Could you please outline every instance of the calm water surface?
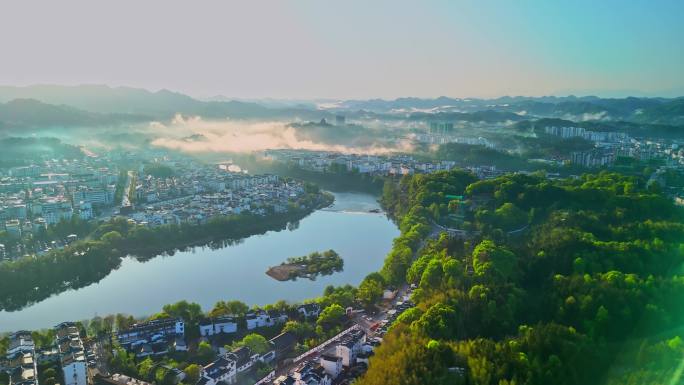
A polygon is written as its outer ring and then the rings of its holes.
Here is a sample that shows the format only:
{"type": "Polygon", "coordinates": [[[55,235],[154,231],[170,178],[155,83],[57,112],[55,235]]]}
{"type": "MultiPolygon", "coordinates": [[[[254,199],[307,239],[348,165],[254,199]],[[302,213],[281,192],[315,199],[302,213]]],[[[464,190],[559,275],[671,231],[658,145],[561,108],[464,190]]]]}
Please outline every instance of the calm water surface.
{"type": "Polygon", "coordinates": [[[204,310],[209,310],[217,300],[237,299],[252,305],[264,305],[281,299],[297,301],[321,295],[326,285],[358,284],[367,274],[380,268],[393,239],[400,234],[395,225],[382,214],[368,212],[379,207],[372,195],[353,193],[335,193],[336,201],[332,207],[318,211],[300,221],[297,228],[250,237],[239,243],[217,250],[199,247],[169,256],[159,256],[146,262],[140,262],[132,258],[125,258],[120,267],[99,282],[81,289],[66,291],[19,311],[13,312],[0,312],[0,332],[27,329],[49,328],[65,320],[80,320],[113,313],[125,313],[140,316],[159,312],[163,305],[185,299],[201,304],[204,310]],[[303,255],[329,249],[335,249],[345,261],[344,271],[330,276],[318,277],[315,281],[303,280],[280,282],[268,277],[264,272],[271,266],[279,264],[289,257],[303,255]]]}

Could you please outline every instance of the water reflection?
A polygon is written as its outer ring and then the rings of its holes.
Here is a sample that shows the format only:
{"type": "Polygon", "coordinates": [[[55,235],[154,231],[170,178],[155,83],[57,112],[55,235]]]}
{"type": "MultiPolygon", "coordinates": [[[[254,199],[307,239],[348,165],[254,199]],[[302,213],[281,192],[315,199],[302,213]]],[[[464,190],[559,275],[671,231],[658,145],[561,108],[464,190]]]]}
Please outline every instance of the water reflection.
{"type": "Polygon", "coordinates": [[[150,314],[159,311],[162,305],[183,299],[198,302],[207,310],[218,300],[237,299],[250,304],[264,305],[282,299],[297,301],[320,295],[326,285],[358,284],[365,275],[380,268],[384,257],[398,233],[397,227],[382,214],[369,213],[379,207],[373,196],[354,193],[336,193],[336,203],[328,209],[318,211],[300,221],[291,223],[282,231],[273,231],[236,241],[216,241],[204,246],[189,247],[142,261],[131,258],[124,259],[119,268],[96,283],[80,289],[67,291],[15,312],[0,312],[0,331],[49,327],[66,320],[78,320],[118,312],[140,315],[150,314]],[[280,263],[289,257],[304,255],[333,248],[345,259],[344,271],[312,281],[306,280],[279,282],[267,276],[265,272],[269,267],[280,263]]]}

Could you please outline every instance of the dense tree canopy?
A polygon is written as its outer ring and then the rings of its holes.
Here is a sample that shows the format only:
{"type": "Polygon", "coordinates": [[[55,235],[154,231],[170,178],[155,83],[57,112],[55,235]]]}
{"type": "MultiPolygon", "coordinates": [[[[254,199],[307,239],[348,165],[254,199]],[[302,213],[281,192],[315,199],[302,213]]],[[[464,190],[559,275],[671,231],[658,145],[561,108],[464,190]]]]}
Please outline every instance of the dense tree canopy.
{"type": "Polygon", "coordinates": [[[684,287],[684,211],[669,198],[647,184],[643,177],[606,173],[582,175],[576,178],[551,180],[540,174],[511,174],[481,182],[461,170],[389,180],[383,191],[383,204],[394,214],[402,232],[380,273],[389,285],[417,284],[412,298],[418,306],[397,318],[371,362],[368,373],[359,381],[361,385],[442,383],[499,384],[647,384],[676,383],[684,345],[682,338],[684,287]],[[446,236],[444,228],[456,229],[459,235],[446,236]],[[456,211],[460,217],[456,222],[450,215],[456,211]]]}

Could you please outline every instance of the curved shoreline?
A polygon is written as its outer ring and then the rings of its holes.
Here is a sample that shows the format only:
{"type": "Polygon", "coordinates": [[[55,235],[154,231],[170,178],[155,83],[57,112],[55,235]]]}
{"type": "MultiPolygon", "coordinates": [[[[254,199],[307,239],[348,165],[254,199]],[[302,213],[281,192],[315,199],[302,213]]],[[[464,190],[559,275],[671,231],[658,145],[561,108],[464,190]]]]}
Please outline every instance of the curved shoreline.
{"type": "Polygon", "coordinates": [[[358,285],[368,273],[376,271],[382,266],[383,256],[391,249],[392,241],[399,233],[397,226],[383,215],[349,215],[347,208],[377,206],[377,196],[363,193],[334,192],[336,202],[332,210],[316,210],[296,224],[287,226],[287,231],[270,231],[265,234],[247,238],[229,246],[222,246],[217,243],[202,247],[195,247],[147,260],[131,256],[122,258],[121,265],[98,283],[80,289],[67,291],[15,312],[0,312],[0,332],[24,329],[38,330],[66,320],[88,320],[94,317],[120,313],[142,319],[161,310],[163,305],[174,303],[182,299],[200,304],[204,310],[210,309],[217,301],[238,300],[253,306],[264,306],[284,300],[290,303],[297,303],[321,296],[326,286],[358,285]],[[308,254],[316,250],[326,250],[331,247],[346,259],[343,271],[311,281],[307,279],[279,282],[263,273],[271,266],[279,265],[290,256],[308,254]]]}
{"type": "MultiPolygon", "coordinates": [[[[124,238],[113,245],[109,245],[108,251],[95,250],[95,246],[106,246],[99,241],[91,248],[89,243],[80,244],[75,247],[81,247],[85,250],[81,257],[73,257],[74,270],[68,279],[52,276],[44,277],[35,277],[30,272],[42,267],[30,266],[34,264],[43,263],[43,268],[50,269],[49,258],[53,257],[54,263],[59,263],[54,255],[49,254],[38,258],[21,263],[20,267],[29,271],[23,274],[34,278],[33,282],[21,279],[20,286],[9,284],[4,285],[0,281],[0,311],[16,312],[66,291],[80,289],[99,282],[120,267],[123,258],[129,256],[142,261],[146,261],[165,254],[170,254],[192,247],[210,245],[214,243],[225,243],[238,242],[251,236],[263,234],[270,231],[280,231],[287,228],[288,224],[300,221],[314,212],[330,205],[335,199],[330,193],[320,194],[319,203],[310,207],[269,216],[244,231],[237,231],[233,234],[217,236],[209,236],[188,242],[181,239],[174,243],[173,239],[165,238],[162,245],[153,245],[144,248],[138,247],[128,247],[124,243],[129,240],[124,238]],[[76,270],[82,263],[88,263],[91,269],[85,272],[76,270]],[[93,275],[87,278],[88,272],[93,275]],[[47,279],[53,277],[53,282],[47,279]]],[[[205,232],[214,227],[211,223],[200,225],[192,226],[194,231],[205,232]]],[[[9,271],[5,274],[15,275],[15,271],[9,271]]],[[[79,250],[69,248],[70,253],[79,250]]],[[[225,224],[216,224],[217,229],[225,224]]],[[[242,218],[255,218],[252,216],[246,216],[242,218]]],[[[59,251],[67,255],[64,250],[59,251]]]]}

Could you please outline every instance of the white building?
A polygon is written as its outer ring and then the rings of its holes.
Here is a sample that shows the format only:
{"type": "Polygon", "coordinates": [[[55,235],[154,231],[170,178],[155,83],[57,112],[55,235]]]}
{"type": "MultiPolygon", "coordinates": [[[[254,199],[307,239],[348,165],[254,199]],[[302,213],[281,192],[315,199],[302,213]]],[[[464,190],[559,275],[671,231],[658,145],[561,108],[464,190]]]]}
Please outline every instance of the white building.
{"type": "Polygon", "coordinates": [[[300,305],[297,309],[297,310],[303,317],[308,318],[315,318],[319,316],[321,311],[321,308],[319,304],[315,303],[308,303],[310,304],[306,304],[300,305]]]}
{"type": "Polygon", "coordinates": [[[287,322],[287,316],[285,316],[284,322],[279,314],[278,314],[273,317],[268,313],[262,310],[255,313],[248,313],[245,317],[247,324],[247,329],[249,330],[266,327],[273,326],[277,323],[287,322]]]}
{"type": "Polygon", "coordinates": [[[319,363],[323,368],[326,374],[327,374],[333,379],[337,378],[342,371],[343,366],[342,362],[342,358],[332,355],[327,354],[323,354],[320,358],[319,363]]]}
{"type": "Polygon", "coordinates": [[[208,365],[202,368],[199,381],[198,380],[197,385],[217,385],[220,381],[229,384],[235,383],[237,378],[237,369],[235,361],[221,357],[208,365]]]}
{"type": "Polygon", "coordinates": [[[336,347],[334,354],[342,360],[342,365],[346,367],[352,367],[356,362],[357,354],[361,352],[365,339],[365,334],[362,330],[357,330],[344,338],[336,347]]]}
{"type": "Polygon", "coordinates": [[[55,338],[58,350],[60,354],[60,359],[63,375],[64,385],[87,385],[87,371],[85,350],[80,336],[78,327],[74,323],[66,322],[55,326],[55,338]]]}
{"type": "Polygon", "coordinates": [[[210,319],[204,321],[199,324],[200,334],[202,336],[209,336],[217,334],[229,334],[237,332],[238,325],[236,320],[231,316],[223,316],[210,319]]]}
{"type": "Polygon", "coordinates": [[[127,329],[117,332],[117,338],[120,344],[128,347],[142,343],[147,343],[162,338],[167,338],[179,336],[184,336],[184,322],[178,318],[168,318],[164,319],[159,319],[134,325],[127,329]]]}
{"type": "Polygon", "coordinates": [[[226,353],[225,357],[228,359],[236,362],[236,367],[237,373],[240,373],[250,369],[255,363],[259,361],[259,354],[252,354],[251,350],[247,347],[241,347],[230,352],[226,353]]]}

